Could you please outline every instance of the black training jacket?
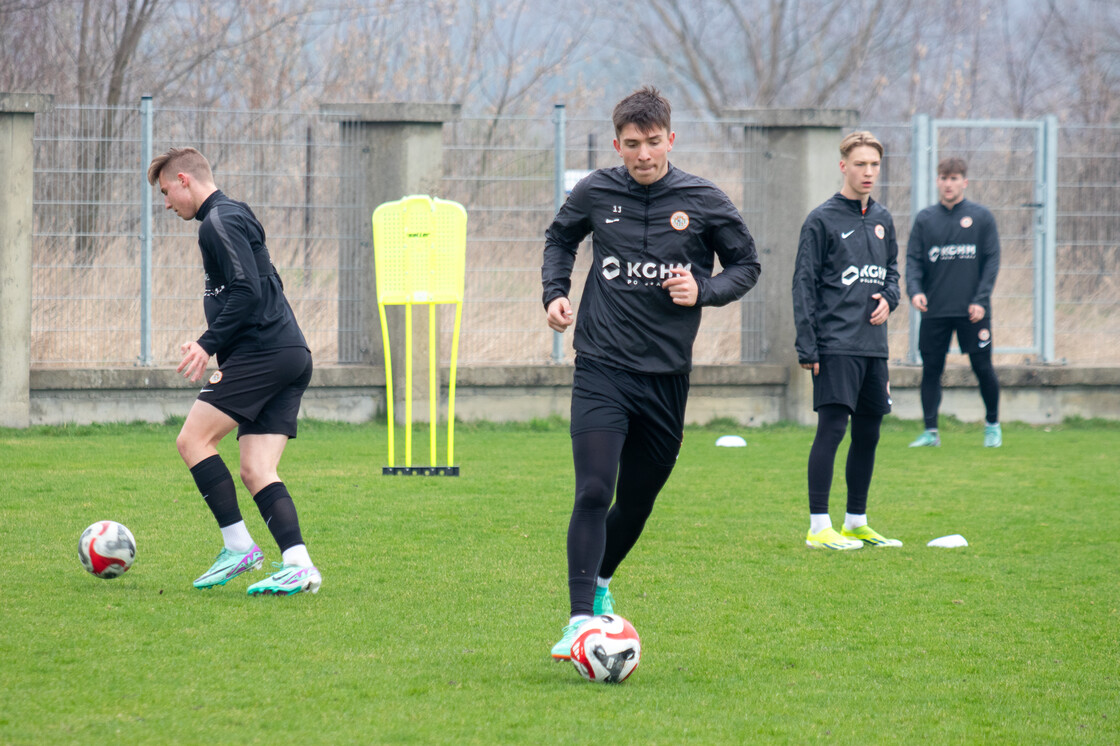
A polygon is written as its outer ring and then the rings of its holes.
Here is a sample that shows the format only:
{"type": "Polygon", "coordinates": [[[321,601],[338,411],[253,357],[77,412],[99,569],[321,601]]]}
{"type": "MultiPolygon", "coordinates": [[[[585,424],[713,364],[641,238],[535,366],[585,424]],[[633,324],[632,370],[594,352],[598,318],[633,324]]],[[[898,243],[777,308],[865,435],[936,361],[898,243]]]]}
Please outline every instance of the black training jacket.
{"type": "Polygon", "coordinates": [[[556,298],[569,296],[573,264],[581,240],[593,233],[593,259],[576,316],[574,346],[577,352],[611,366],[645,374],[679,374],[691,371],[692,348],[701,320],[701,306],[723,306],[741,297],[756,284],[761,269],[753,238],[731,200],[711,182],[670,166],[665,176],[647,187],[635,182],[624,165],[595,171],[577,183],[546,232],[542,271],[543,301],[546,308],[556,298]],[[676,306],[661,285],[672,267],[689,266],[699,288],[696,307],[676,306]],[[714,259],[718,256],[723,270],[714,276],[714,259]]]}
{"type": "Polygon", "coordinates": [[[233,352],[260,351],[288,347],[308,347],[283,292],[283,286],[270,259],[263,228],[247,204],[232,200],[219,190],[208,197],[200,207],[195,218],[200,221],[199,240],[205,274],[204,308],[208,329],[198,340],[198,344],[221,363],[233,352]]]}
{"type": "Polygon", "coordinates": [[[966,317],[970,303],[981,305],[989,316],[991,311],[991,298],[1000,264],[1000,244],[995,220],[988,208],[965,199],[949,209],[939,202],[919,212],[910,233],[906,261],[906,283],[908,296],[923,292],[927,297],[928,308],[923,317],[966,317]]]}
{"type": "Polygon", "coordinates": [[[889,355],[887,324],[872,326],[869,318],[877,303],[871,296],[880,292],[892,311],[897,307],[900,296],[897,262],[898,247],[892,217],[884,207],[869,198],[866,214],[861,214],[861,201],[847,199],[838,193],[809,213],[801,229],[792,285],[798,359],[800,363],[818,363],[822,354],[835,354],[885,358],[889,355]]]}

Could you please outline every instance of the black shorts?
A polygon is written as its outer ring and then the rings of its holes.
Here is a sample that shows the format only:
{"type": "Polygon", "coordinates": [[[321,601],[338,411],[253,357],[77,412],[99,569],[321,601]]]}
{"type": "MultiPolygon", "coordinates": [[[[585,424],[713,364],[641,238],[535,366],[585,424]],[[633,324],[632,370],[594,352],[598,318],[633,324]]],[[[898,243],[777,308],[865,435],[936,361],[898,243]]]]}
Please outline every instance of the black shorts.
{"type": "Polygon", "coordinates": [[[571,432],[573,436],[592,431],[618,432],[626,435],[627,448],[640,447],[654,463],[673,466],[679,453],[684,427],[684,416],[689,387],[689,374],[667,375],[646,375],[615,368],[585,357],[576,357],[571,407],[571,432]]]}
{"type": "Polygon", "coordinates": [[[311,379],[313,367],[310,351],[301,347],[288,347],[266,352],[235,353],[225,360],[210,377],[198,396],[198,400],[211,404],[238,422],[238,437],[254,434],[281,434],[295,439],[297,430],[297,418],[302,397],[311,379]]]}
{"type": "Polygon", "coordinates": [[[991,313],[986,313],[984,318],[974,324],[968,317],[956,317],[922,318],[919,331],[919,350],[923,356],[935,356],[944,355],[949,349],[952,333],[956,333],[957,341],[962,353],[990,352],[992,343],[991,322],[991,313]]]}
{"type": "Polygon", "coordinates": [[[890,413],[892,401],[890,394],[888,364],[886,358],[843,355],[820,355],[819,374],[813,377],[813,404],[814,412],[824,405],[837,404],[846,406],[854,415],[884,415],[890,413]]]}

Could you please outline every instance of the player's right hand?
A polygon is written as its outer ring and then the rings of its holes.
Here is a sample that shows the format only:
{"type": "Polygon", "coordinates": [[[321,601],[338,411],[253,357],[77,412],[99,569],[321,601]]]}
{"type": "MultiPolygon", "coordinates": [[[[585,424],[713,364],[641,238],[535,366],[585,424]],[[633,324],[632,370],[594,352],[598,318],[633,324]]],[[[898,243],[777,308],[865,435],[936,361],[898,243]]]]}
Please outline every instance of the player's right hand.
{"type": "Polygon", "coordinates": [[[565,297],[558,297],[549,304],[547,311],[547,321],[550,328],[557,332],[563,333],[572,324],[574,319],[569,299],[565,297]]]}
{"type": "Polygon", "coordinates": [[[911,296],[910,301],[913,307],[920,312],[924,312],[928,309],[927,296],[923,293],[918,293],[911,296]]]}
{"type": "Polygon", "coordinates": [[[181,344],[181,351],[183,358],[176,370],[189,380],[197,383],[202,378],[210,358],[209,354],[196,341],[189,341],[181,344]]]}

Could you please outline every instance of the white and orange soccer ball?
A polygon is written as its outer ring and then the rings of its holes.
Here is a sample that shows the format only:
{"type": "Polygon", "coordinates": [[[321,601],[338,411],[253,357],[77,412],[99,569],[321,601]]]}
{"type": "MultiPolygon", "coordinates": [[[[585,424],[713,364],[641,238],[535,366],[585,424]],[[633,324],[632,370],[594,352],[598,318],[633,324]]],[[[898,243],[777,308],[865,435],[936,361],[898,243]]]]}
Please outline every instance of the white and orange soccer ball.
{"type": "Polygon", "coordinates": [[[110,579],[118,577],[126,572],[133,564],[136,554],[136,541],[127,527],[114,521],[105,520],[96,522],[83,531],[78,543],[78,554],[83,567],[89,572],[99,578],[110,579]]]}
{"type": "Polygon", "coordinates": [[[571,650],[571,661],[582,676],[591,681],[607,683],[620,683],[632,674],[640,662],[641,648],[639,636],[632,624],[621,616],[604,614],[590,618],[579,629],[571,650]]]}

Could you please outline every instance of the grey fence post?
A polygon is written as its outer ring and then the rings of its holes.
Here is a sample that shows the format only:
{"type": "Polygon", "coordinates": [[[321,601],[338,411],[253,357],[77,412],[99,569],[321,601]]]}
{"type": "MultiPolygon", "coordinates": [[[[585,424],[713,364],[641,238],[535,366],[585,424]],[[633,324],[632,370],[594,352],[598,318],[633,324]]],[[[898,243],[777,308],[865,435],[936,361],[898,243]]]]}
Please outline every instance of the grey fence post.
{"type": "Polygon", "coordinates": [[[1043,231],[1043,264],[1041,271],[1043,278],[1043,311],[1041,321],[1041,356],[1044,363],[1055,362],[1055,350],[1056,256],[1057,175],[1058,121],[1056,115],[1047,115],[1043,121],[1043,147],[1038,159],[1044,162],[1043,168],[1044,176],[1042,189],[1043,231]]]}
{"type": "Polygon", "coordinates": [[[140,104],[141,130],[141,173],[143,177],[141,196],[141,331],[139,365],[144,366],[153,366],[152,347],[152,231],[153,187],[147,183],[146,172],[153,156],[153,102],[151,96],[142,96],[140,104]]]}
{"type": "MultiPolygon", "coordinates": [[[[929,115],[917,114],[912,118],[911,159],[911,220],[915,218],[920,211],[931,204],[932,165],[931,160],[931,131],[929,115]]],[[[911,306],[909,310],[909,342],[906,363],[917,365],[921,362],[918,348],[919,330],[921,318],[920,312],[911,306]]],[[[905,269],[905,257],[904,253],[899,261],[905,269]]],[[[900,254],[906,249],[900,246],[900,254]]]]}
{"type": "Polygon", "coordinates": [[[21,93],[0,93],[0,351],[0,426],[25,428],[30,425],[30,348],[31,326],[34,154],[34,113],[51,109],[53,96],[21,93]]]}
{"type": "Polygon", "coordinates": [[[800,368],[792,335],[795,325],[790,292],[801,226],[809,212],[834,194],[841,185],[838,147],[844,132],[858,125],[859,111],[844,109],[748,109],[725,111],[724,116],[744,123],[750,137],[764,148],[769,164],[762,177],[765,182],[746,192],[761,202],[756,206],[767,218],[751,228],[762,262],[762,280],[753,293],[762,293],[764,307],[765,363],[786,366],[789,377],[781,417],[807,424],[813,422],[811,374],[800,368]]]}
{"type": "MultiPolygon", "coordinates": [[[[342,144],[347,150],[343,164],[344,180],[351,179],[359,202],[356,215],[344,215],[343,235],[355,234],[352,241],[344,242],[339,253],[339,362],[384,366],[372,246],[372,213],[380,204],[418,193],[437,196],[443,176],[443,123],[459,119],[461,105],[448,103],[404,103],[321,104],[321,113],[339,120],[342,144]]],[[[402,342],[391,344],[395,411],[403,418],[403,397],[408,394],[404,385],[404,315],[393,314],[389,321],[390,337],[402,342]]],[[[414,420],[427,421],[427,376],[417,376],[412,393],[416,405],[414,420]]],[[[415,339],[413,359],[419,370],[426,370],[428,349],[427,335],[417,333],[415,339]]]]}
{"type": "MultiPolygon", "coordinates": [[[[566,199],[565,190],[565,104],[555,104],[553,121],[555,126],[554,133],[554,205],[555,211],[559,211],[566,199]]],[[[554,331],[552,337],[552,362],[558,364],[562,362],[563,354],[561,333],[554,331]]]]}

